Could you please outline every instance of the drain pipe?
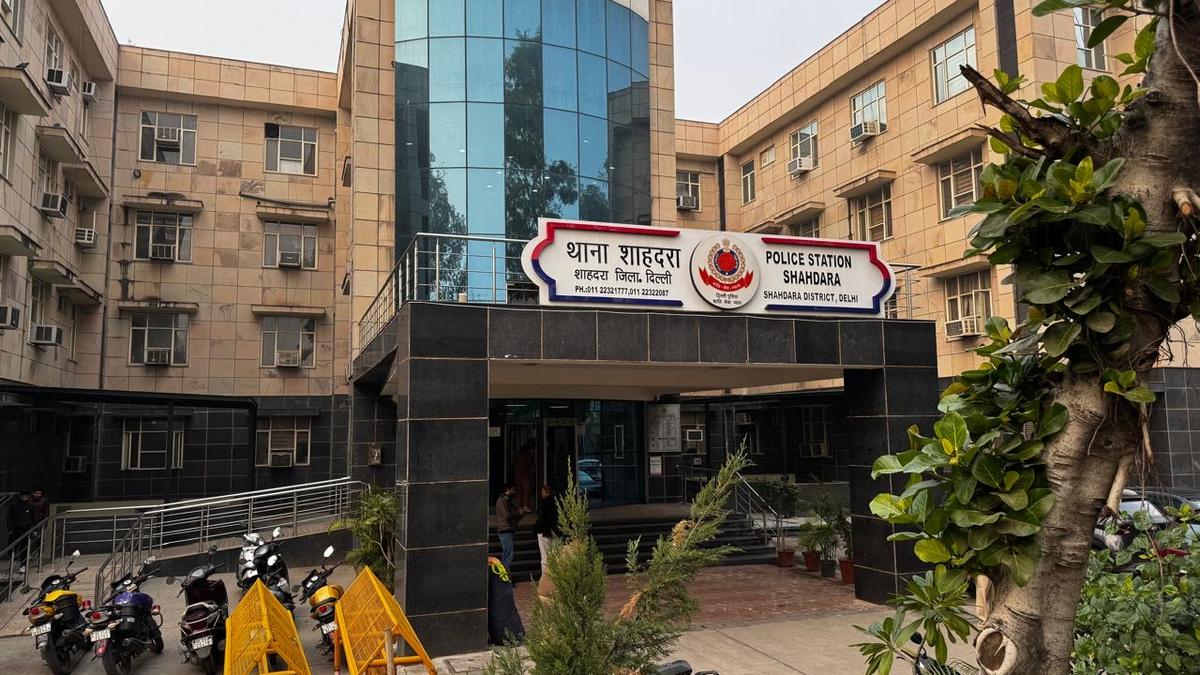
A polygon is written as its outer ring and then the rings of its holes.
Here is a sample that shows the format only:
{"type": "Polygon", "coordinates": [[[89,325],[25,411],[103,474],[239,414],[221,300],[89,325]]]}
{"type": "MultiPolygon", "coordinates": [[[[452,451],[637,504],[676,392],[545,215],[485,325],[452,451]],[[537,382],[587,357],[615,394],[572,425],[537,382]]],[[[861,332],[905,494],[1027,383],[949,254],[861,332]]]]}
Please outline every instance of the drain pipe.
{"type": "Polygon", "coordinates": [[[726,201],[725,202],[726,192],[724,162],[724,155],[718,157],[715,163],[719,208],[719,227],[720,231],[727,231],[727,226],[726,201]]]}

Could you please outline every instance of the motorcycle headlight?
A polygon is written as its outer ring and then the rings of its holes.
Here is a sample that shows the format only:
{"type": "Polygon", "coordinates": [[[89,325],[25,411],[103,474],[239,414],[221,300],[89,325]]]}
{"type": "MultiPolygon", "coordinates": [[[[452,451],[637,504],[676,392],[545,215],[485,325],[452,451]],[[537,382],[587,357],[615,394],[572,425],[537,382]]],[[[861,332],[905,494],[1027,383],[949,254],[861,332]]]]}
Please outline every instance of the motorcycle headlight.
{"type": "Polygon", "coordinates": [[[278,588],[286,590],[288,587],[288,583],[287,579],[281,577],[281,578],[277,579],[275,584],[278,588]]]}

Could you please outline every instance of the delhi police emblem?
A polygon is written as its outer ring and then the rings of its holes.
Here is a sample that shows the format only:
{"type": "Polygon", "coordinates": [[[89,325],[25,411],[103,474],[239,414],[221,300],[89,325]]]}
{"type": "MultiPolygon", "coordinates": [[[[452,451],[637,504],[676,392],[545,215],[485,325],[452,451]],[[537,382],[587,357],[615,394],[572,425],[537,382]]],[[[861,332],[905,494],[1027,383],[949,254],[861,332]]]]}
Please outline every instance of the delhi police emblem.
{"type": "Polygon", "coordinates": [[[693,279],[696,289],[705,300],[716,307],[726,309],[738,308],[750,301],[757,289],[758,281],[751,256],[738,245],[728,238],[717,235],[700,242],[693,253],[693,279]]]}

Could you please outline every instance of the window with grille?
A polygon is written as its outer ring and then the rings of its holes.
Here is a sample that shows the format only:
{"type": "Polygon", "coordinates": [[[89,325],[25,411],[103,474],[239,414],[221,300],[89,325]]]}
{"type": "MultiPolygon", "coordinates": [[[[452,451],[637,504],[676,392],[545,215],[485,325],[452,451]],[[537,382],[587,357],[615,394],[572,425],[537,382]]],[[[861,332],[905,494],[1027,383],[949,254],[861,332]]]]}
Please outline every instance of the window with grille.
{"type": "Polygon", "coordinates": [[[274,123],[265,123],[266,171],[298,175],[316,175],[317,147],[317,129],[313,128],[282,125],[274,123]]]}
{"type": "Polygon", "coordinates": [[[188,343],[189,315],[180,313],[136,313],[131,316],[130,353],[130,364],[135,365],[186,365],[188,358],[188,343]]]}
{"type": "Polygon", "coordinates": [[[947,321],[956,321],[964,319],[972,319],[985,320],[991,312],[990,293],[990,268],[945,279],[947,321]]]}
{"type": "Polygon", "coordinates": [[[982,146],[938,164],[938,170],[942,211],[942,218],[948,218],[955,207],[973,204],[980,195],[980,176],[982,169],[982,146]]]}
{"type": "Polygon", "coordinates": [[[813,121],[790,134],[790,151],[791,159],[797,159],[803,157],[810,158],[816,167],[818,159],[818,123],[813,121]]]}
{"type": "Polygon", "coordinates": [[[125,418],[123,427],[122,448],[122,470],[144,470],[181,469],[183,461],[184,431],[179,427],[183,426],[183,420],[175,419],[169,432],[167,418],[125,418]]]}
{"type": "Polygon", "coordinates": [[[880,189],[861,196],[852,198],[850,204],[852,227],[860,240],[869,241],[882,241],[892,236],[892,223],[890,199],[890,186],[885,186],[880,189]]]}
{"type": "Polygon", "coordinates": [[[975,66],[975,30],[972,26],[932,49],[932,61],[935,103],[940,103],[970,88],[969,84],[961,73],[961,65],[975,66]]]}
{"type": "Polygon", "coordinates": [[[261,467],[305,466],[309,464],[310,456],[311,423],[309,417],[272,416],[259,417],[257,423],[255,465],[261,467]]]}
{"type": "Polygon", "coordinates": [[[135,259],[144,260],[161,260],[183,262],[190,262],[192,250],[193,216],[189,214],[162,212],[138,211],[136,217],[135,259]]]}
{"type": "Polygon", "coordinates": [[[677,173],[677,196],[691,197],[694,198],[698,210],[700,202],[700,172],[681,171],[677,173]]]}
{"type": "Polygon", "coordinates": [[[197,115],[159,112],[141,112],[140,160],[173,164],[196,164],[197,115]]]}
{"type": "Polygon", "coordinates": [[[811,238],[820,238],[820,215],[818,215],[790,226],[792,236],[811,238]]]}
{"type": "Polygon", "coordinates": [[[261,351],[260,365],[264,367],[274,367],[288,360],[292,354],[297,353],[300,367],[315,367],[315,319],[300,317],[263,317],[262,322],[261,351]]]}
{"type": "Polygon", "coordinates": [[[1073,9],[1077,61],[1078,65],[1084,68],[1103,70],[1107,69],[1105,47],[1103,41],[1094,47],[1088,47],[1088,43],[1094,30],[1104,19],[1103,10],[1084,7],[1073,9]]]}
{"type": "Polygon", "coordinates": [[[267,222],[264,225],[264,267],[295,268],[317,270],[317,253],[318,231],[315,225],[291,223],[267,222]]]}
{"type": "Polygon", "coordinates": [[[851,101],[852,119],[853,126],[872,121],[878,122],[880,132],[886,131],[887,126],[886,90],[885,81],[881,81],[854,96],[851,101]]]}
{"type": "Polygon", "coordinates": [[[753,202],[756,196],[756,181],[755,162],[752,160],[742,166],[741,176],[742,178],[742,200],[743,204],[753,202]]]}

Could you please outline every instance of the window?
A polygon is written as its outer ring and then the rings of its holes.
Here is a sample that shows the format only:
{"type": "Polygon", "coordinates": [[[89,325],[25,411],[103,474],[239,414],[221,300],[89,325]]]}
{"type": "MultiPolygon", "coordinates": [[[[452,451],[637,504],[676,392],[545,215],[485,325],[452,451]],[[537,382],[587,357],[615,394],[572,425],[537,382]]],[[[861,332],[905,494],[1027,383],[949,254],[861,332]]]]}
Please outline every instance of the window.
{"type": "Polygon", "coordinates": [[[76,64],[73,60],[69,62],[68,74],[69,78],[68,83],[72,90],[78,90],[80,86],[79,77],[79,72],[76,64]]]}
{"type": "Polygon", "coordinates": [[[942,218],[949,218],[952,209],[959,206],[973,204],[980,194],[979,180],[982,169],[982,148],[980,147],[938,164],[938,172],[940,187],[942,211],[942,218]]]}
{"type": "Polygon", "coordinates": [[[696,209],[700,209],[700,176],[699,172],[694,172],[682,171],[677,173],[677,197],[691,197],[695,200],[696,209]]]}
{"type": "Polygon", "coordinates": [[[856,126],[869,121],[878,121],[880,132],[887,131],[886,93],[885,82],[881,81],[852,97],[851,105],[852,113],[852,125],[856,126]]]}
{"type": "Polygon", "coordinates": [[[9,3],[0,3],[0,16],[12,31],[15,36],[20,37],[21,33],[24,4],[25,0],[9,0],[9,3]]]}
{"type": "Polygon", "coordinates": [[[90,125],[90,120],[91,104],[84,102],[80,112],[79,135],[82,142],[89,143],[90,125]]]}
{"type": "Polygon", "coordinates": [[[850,205],[852,225],[852,229],[856,228],[858,239],[866,241],[882,241],[892,236],[892,224],[890,202],[890,186],[886,186],[881,189],[852,199],[850,205]]]}
{"type": "Polygon", "coordinates": [[[136,313],[131,316],[130,355],[129,360],[131,365],[187,365],[187,358],[189,316],[185,314],[161,313],[136,313]]]}
{"type": "Polygon", "coordinates": [[[175,164],[195,164],[197,116],[196,115],[153,112],[142,112],[141,117],[140,160],[175,164]]]}
{"type": "Polygon", "coordinates": [[[261,367],[274,367],[283,362],[281,355],[299,354],[298,364],[303,367],[315,367],[315,319],[298,317],[265,317],[262,321],[261,352],[261,367]]]}
{"type": "Polygon", "coordinates": [[[45,58],[45,67],[47,70],[52,69],[62,70],[64,57],[64,44],[61,38],[52,25],[47,20],[46,33],[45,58]]]}
{"type": "MultiPolygon", "coordinates": [[[[168,468],[168,418],[125,418],[123,426],[122,449],[122,470],[148,470],[168,468]]],[[[171,442],[169,446],[169,469],[182,469],[184,432],[179,427],[183,425],[182,420],[175,419],[171,432],[171,442]]]]}
{"type": "Polygon", "coordinates": [[[9,271],[8,261],[9,257],[5,255],[0,255],[0,304],[4,304],[4,301],[8,298],[10,287],[10,283],[7,275],[9,271]]]}
{"type": "Polygon", "coordinates": [[[965,64],[974,67],[976,63],[975,56],[975,30],[972,26],[934,48],[932,52],[932,60],[935,103],[940,103],[966,90],[971,87],[961,73],[961,66],[965,64]]]}
{"type": "Polygon", "coordinates": [[[800,457],[827,457],[831,455],[831,449],[829,445],[831,411],[830,406],[820,405],[813,406],[800,406],[794,409],[799,422],[798,429],[800,452],[800,457]]]}
{"type": "Polygon", "coordinates": [[[166,212],[137,211],[136,219],[135,258],[141,260],[160,260],[184,262],[191,262],[191,250],[193,219],[192,215],[166,212]]]}
{"type": "Polygon", "coordinates": [[[62,194],[65,201],[70,205],[76,204],[77,200],[77,187],[73,180],[68,179],[64,179],[62,183],[62,194]]]}
{"type": "Polygon", "coordinates": [[[12,145],[17,118],[15,114],[11,112],[2,104],[0,104],[0,176],[9,176],[11,167],[12,145]]]}
{"type": "Polygon", "coordinates": [[[255,466],[265,467],[305,466],[309,464],[311,427],[310,418],[301,417],[274,416],[276,417],[259,417],[257,422],[255,466]]]}
{"type": "Polygon", "coordinates": [[[37,279],[31,279],[30,286],[29,323],[32,331],[32,325],[41,325],[45,323],[46,313],[46,309],[50,294],[50,289],[47,284],[37,279]]]}
{"type": "Polygon", "coordinates": [[[53,194],[58,194],[58,163],[43,152],[39,150],[38,157],[38,178],[35,187],[39,190],[35,197],[35,205],[39,205],[43,202],[41,197],[43,193],[53,194]]]}
{"type": "Polygon", "coordinates": [[[884,309],[885,317],[889,319],[896,319],[900,318],[900,300],[903,290],[900,286],[897,286],[894,292],[885,302],[884,309]]]}
{"type": "Polygon", "coordinates": [[[775,161],[775,147],[772,145],[760,153],[760,166],[764,167],[774,163],[775,161]]]}
{"type": "Polygon", "coordinates": [[[816,167],[818,156],[818,126],[818,122],[814,121],[793,132],[790,136],[790,145],[791,159],[797,159],[803,157],[810,158],[816,167]]]}
{"type": "Polygon", "coordinates": [[[948,321],[957,321],[965,319],[986,319],[990,313],[990,268],[958,276],[946,278],[945,285],[948,321]]]}
{"type": "Polygon", "coordinates": [[[77,333],[77,306],[73,305],[66,296],[59,294],[57,303],[58,316],[64,325],[64,342],[63,346],[69,359],[74,359],[76,354],[75,350],[77,333]]]}
{"type": "Polygon", "coordinates": [[[1073,9],[1077,61],[1078,65],[1084,68],[1103,70],[1107,68],[1105,56],[1105,47],[1103,42],[1091,48],[1087,46],[1093,31],[1104,19],[1103,10],[1084,7],[1073,9]]]}
{"type": "Polygon", "coordinates": [[[742,166],[742,200],[743,204],[753,202],[756,196],[755,171],[755,162],[752,160],[742,166]]]}
{"type": "Polygon", "coordinates": [[[317,269],[317,226],[288,223],[266,222],[264,226],[264,267],[294,267],[313,270],[317,269]]]}
{"type": "Polygon", "coordinates": [[[820,234],[820,216],[818,215],[790,226],[792,236],[811,238],[819,238],[820,234]]]}
{"type": "Polygon", "coordinates": [[[317,139],[317,130],[312,128],[289,126],[272,123],[265,123],[266,149],[265,171],[299,175],[316,175],[317,139]]]}

